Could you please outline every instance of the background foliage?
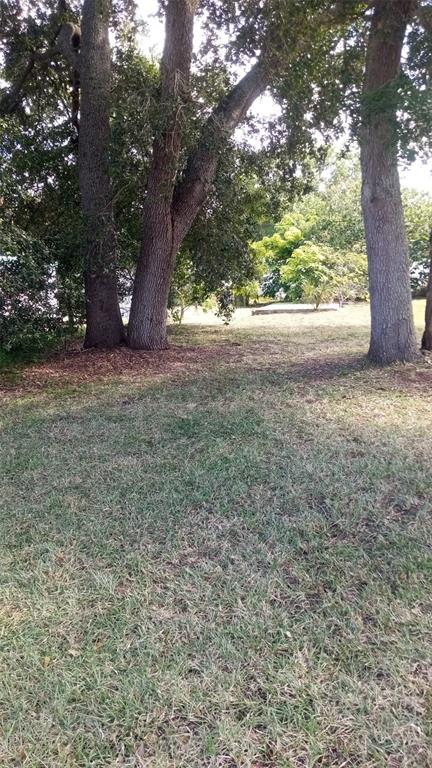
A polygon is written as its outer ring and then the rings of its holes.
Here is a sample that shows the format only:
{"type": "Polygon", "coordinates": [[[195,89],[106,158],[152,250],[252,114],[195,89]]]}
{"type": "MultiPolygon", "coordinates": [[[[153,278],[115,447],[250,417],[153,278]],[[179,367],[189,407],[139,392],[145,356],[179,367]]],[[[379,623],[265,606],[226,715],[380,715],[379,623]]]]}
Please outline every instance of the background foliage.
{"type": "MultiPolygon", "coordinates": [[[[350,155],[344,158],[330,157],[328,162],[316,173],[314,190],[297,200],[277,223],[273,224],[270,233],[252,244],[252,250],[264,266],[265,272],[261,285],[263,295],[273,298],[284,294],[291,300],[299,300],[306,297],[301,285],[309,281],[301,274],[307,269],[314,269],[313,285],[318,281],[327,295],[343,299],[364,298],[367,294],[367,261],[360,201],[361,180],[357,155],[350,155]]],[[[411,265],[411,278],[413,293],[420,295],[425,292],[429,267],[429,234],[432,224],[432,199],[429,195],[406,189],[403,193],[403,199],[411,265]]],[[[308,285],[306,293],[314,298],[308,285]]]]}

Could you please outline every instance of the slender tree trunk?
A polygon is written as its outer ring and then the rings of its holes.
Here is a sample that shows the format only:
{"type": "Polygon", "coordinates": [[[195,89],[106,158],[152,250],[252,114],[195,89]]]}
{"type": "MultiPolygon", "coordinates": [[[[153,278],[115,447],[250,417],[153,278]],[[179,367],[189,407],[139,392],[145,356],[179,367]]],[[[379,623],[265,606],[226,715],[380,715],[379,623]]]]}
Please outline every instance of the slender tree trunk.
{"type": "Polygon", "coordinates": [[[83,220],[82,248],[84,261],[86,312],[86,326],[85,347],[112,347],[124,341],[124,329],[118,302],[116,275],[116,243],[113,217],[112,194],[109,169],[109,104],[111,72],[111,55],[109,41],[110,4],[108,0],[84,0],[82,16],[81,81],[81,99],[79,145],[79,175],[83,220]]]}
{"type": "Polygon", "coordinates": [[[425,321],[425,329],[422,338],[421,346],[423,350],[432,351],[432,231],[431,229],[429,241],[430,265],[426,298],[425,321]]]}
{"type": "Polygon", "coordinates": [[[398,170],[397,131],[397,104],[396,81],[400,71],[402,47],[408,23],[417,4],[411,0],[376,0],[368,45],[363,96],[364,100],[364,118],[361,136],[362,202],[368,257],[371,306],[371,336],[369,357],[372,361],[384,364],[415,359],[416,343],[412,308],[407,239],[405,229],[398,170]]]}

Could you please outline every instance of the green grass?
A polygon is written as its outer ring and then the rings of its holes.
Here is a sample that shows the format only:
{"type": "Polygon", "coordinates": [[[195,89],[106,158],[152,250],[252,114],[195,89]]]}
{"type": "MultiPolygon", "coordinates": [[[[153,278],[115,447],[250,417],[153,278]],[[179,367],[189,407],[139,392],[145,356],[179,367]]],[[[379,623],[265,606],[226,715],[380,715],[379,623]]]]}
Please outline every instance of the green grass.
{"type": "Polygon", "coordinates": [[[364,363],[368,332],[364,308],[340,313],[245,319],[228,329],[191,326],[172,330],[175,344],[220,346],[236,352],[154,380],[137,377],[6,397],[1,410],[0,764],[9,768],[116,768],[197,768],[432,767],[432,574],[431,371],[427,364],[382,370],[364,363]]]}

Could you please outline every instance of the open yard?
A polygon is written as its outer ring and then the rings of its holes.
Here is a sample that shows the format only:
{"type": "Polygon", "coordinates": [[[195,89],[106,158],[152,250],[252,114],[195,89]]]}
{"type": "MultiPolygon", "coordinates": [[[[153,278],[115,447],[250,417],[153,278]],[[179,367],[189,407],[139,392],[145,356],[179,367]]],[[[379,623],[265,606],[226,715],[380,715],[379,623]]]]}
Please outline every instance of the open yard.
{"type": "MultiPolygon", "coordinates": [[[[17,373],[6,373],[1,403],[0,562],[0,764],[6,768],[346,768],[424,768],[432,766],[432,364],[379,368],[367,365],[368,307],[358,306],[335,312],[251,318],[245,309],[231,327],[191,324],[171,329],[172,350],[151,354],[130,351],[72,353],[17,373]]],[[[421,326],[423,304],[416,301],[417,320],[421,326]]]]}

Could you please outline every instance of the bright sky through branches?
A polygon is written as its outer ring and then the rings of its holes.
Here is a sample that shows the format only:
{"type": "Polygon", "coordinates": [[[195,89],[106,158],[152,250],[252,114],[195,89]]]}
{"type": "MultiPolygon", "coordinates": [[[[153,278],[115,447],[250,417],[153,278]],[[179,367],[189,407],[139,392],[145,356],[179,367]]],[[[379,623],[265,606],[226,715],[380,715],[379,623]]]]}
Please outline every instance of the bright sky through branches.
{"type": "MultiPolygon", "coordinates": [[[[146,22],[148,31],[142,41],[142,48],[145,53],[150,53],[159,58],[162,52],[164,39],[164,21],[157,16],[159,5],[158,0],[137,0],[139,9],[142,19],[146,22]]],[[[418,160],[409,165],[404,164],[400,168],[401,182],[403,186],[426,192],[432,193],[432,161],[425,163],[418,160]]],[[[253,113],[262,118],[273,117],[278,114],[278,107],[270,96],[264,95],[254,104],[253,113]]],[[[199,25],[195,27],[195,48],[199,47],[201,39],[199,25]]]]}

